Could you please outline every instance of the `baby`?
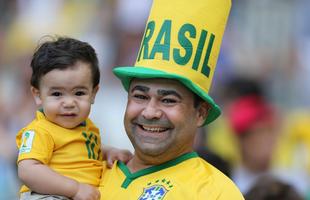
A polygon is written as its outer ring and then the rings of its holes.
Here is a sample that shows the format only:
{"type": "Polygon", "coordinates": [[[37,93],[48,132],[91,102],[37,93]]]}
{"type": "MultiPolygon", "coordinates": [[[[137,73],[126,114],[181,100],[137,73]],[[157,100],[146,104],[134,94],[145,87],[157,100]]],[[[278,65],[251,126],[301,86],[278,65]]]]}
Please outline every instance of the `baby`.
{"type": "Polygon", "coordinates": [[[16,140],[19,150],[18,161],[18,175],[24,184],[21,188],[21,200],[52,199],[96,200],[101,198],[97,188],[99,184],[103,168],[103,160],[108,157],[121,160],[126,162],[131,156],[130,152],[109,147],[102,148],[99,130],[89,118],[89,113],[99,87],[100,74],[96,52],[88,43],[66,37],[60,37],[50,41],[46,41],[38,47],[32,58],[31,65],[32,69],[31,86],[31,91],[38,108],[35,119],[17,134],[16,140]]]}

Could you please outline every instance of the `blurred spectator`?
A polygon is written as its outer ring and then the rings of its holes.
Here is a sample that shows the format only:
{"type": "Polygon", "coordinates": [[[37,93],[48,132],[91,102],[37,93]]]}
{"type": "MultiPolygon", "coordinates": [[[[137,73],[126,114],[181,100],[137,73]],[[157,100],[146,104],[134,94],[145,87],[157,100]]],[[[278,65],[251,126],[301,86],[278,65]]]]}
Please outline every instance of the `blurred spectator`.
{"type": "Polygon", "coordinates": [[[236,77],[229,82],[225,91],[226,99],[226,106],[223,111],[227,118],[228,124],[237,141],[237,145],[240,156],[240,162],[233,167],[232,174],[232,179],[240,189],[242,193],[246,193],[249,189],[260,176],[270,173],[273,153],[278,137],[278,132],[277,128],[278,124],[278,118],[275,107],[267,100],[263,93],[263,89],[260,82],[254,80],[241,77],[236,77]]]}
{"type": "Polygon", "coordinates": [[[303,200],[303,198],[293,186],[278,179],[272,176],[263,176],[258,179],[250,190],[245,195],[245,199],[248,200],[303,200]]]}
{"type": "Polygon", "coordinates": [[[244,194],[248,189],[253,184],[260,175],[268,173],[271,167],[272,156],[275,144],[277,138],[275,113],[272,107],[259,96],[255,95],[248,95],[234,101],[229,107],[228,119],[232,127],[235,134],[236,134],[240,150],[241,161],[240,165],[235,168],[232,175],[232,178],[244,194]]]}

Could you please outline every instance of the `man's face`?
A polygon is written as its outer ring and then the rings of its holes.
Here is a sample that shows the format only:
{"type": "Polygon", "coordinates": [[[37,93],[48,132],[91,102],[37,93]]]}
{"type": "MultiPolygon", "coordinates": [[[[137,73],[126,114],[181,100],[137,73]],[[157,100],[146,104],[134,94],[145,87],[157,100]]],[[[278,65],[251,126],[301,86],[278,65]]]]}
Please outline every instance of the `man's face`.
{"type": "Polygon", "coordinates": [[[176,80],[162,79],[133,79],[128,92],[128,100],[124,122],[126,131],[130,140],[135,148],[136,153],[140,156],[146,156],[151,157],[160,156],[166,159],[170,159],[185,153],[192,151],[193,140],[198,127],[202,125],[204,121],[206,113],[202,114],[201,111],[202,110],[201,106],[194,108],[194,94],[176,80]]]}

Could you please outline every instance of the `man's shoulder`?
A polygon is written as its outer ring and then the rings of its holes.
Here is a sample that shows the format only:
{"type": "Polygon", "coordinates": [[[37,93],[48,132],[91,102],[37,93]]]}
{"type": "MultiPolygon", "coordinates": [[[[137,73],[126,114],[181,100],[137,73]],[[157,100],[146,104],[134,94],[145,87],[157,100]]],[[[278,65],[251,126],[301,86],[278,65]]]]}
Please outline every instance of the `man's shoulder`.
{"type": "Polygon", "coordinates": [[[195,157],[197,158],[192,158],[184,161],[178,165],[176,165],[174,170],[178,173],[189,176],[191,180],[192,179],[196,179],[202,181],[206,181],[210,182],[210,180],[213,182],[217,182],[217,181],[221,182],[229,180],[231,180],[219,170],[209,163],[203,159],[199,157],[195,157]],[[186,171],[186,173],[183,172],[186,171]],[[181,169],[183,170],[178,170],[181,169]]]}
{"type": "Polygon", "coordinates": [[[202,165],[197,165],[197,169],[195,169],[195,170],[197,174],[195,175],[198,179],[197,180],[197,184],[199,187],[202,186],[201,195],[208,195],[212,194],[212,195],[216,196],[217,199],[229,199],[240,200],[244,199],[240,191],[232,180],[219,170],[209,163],[203,159],[201,158],[197,158],[196,162],[202,163],[200,164],[202,165]]]}
{"type": "Polygon", "coordinates": [[[241,193],[233,181],[223,173],[212,165],[200,157],[196,157],[185,161],[179,165],[175,166],[175,170],[178,175],[180,180],[184,179],[187,182],[181,183],[183,188],[191,188],[197,195],[198,199],[203,199],[202,197],[206,197],[211,196],[215,199],[227,199],[242,200],[243,198],[241,193]]]}

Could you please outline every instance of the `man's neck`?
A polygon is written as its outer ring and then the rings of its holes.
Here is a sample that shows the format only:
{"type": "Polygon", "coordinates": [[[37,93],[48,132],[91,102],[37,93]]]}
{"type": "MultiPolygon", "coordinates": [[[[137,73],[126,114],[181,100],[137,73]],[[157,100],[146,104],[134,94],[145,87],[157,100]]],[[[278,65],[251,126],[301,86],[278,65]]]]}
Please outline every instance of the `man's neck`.
{"type": "Polygon", "coordinates": [[[132,173],[134,173],[140,170],[145,169],[152,166],[159,165],[174,159],[182,155],[193,151],[191,150],[187,150],[189,151],[181,152],[180,152],[174,155],[170,156],[166,154],[164,155],[154,156],[150,156],[140,155],[139,157],[139,153],[135,152],[135,153],[133,157],[127,164],[127,166],[131,172],[132,173]]]}
{"type": "Polygon", "coordinates": [[[129,162],[128,160],[127,166],[132,174],[133,173],[134,173],[138,171],[149,167],[154,166],[154,164],[148,164],[137,158],[137,156],[134,156],[129,162]]]}

